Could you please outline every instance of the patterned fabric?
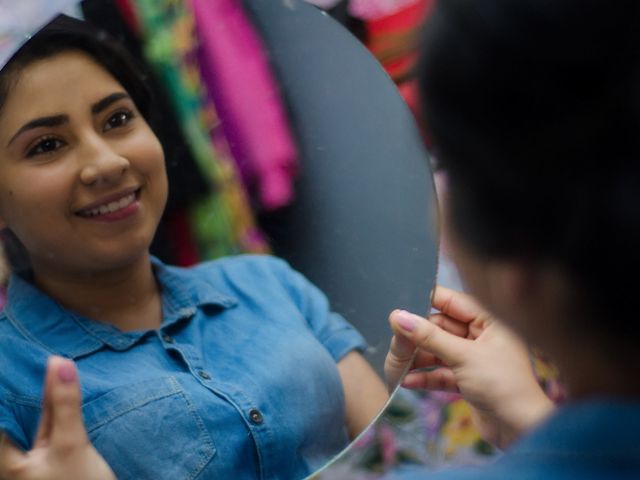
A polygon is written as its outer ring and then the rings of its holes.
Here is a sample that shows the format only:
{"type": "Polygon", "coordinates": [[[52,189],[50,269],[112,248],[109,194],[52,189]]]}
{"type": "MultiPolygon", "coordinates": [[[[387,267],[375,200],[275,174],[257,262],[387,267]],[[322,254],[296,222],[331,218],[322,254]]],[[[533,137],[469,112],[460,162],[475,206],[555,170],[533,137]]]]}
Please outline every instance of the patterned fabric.
{"type": "MultiPolygon", "coordinates": [[[[430,470],[453,466],[472,466],[485,464],[498,458],[501,453],[482,439],[472,422],[470,407],[458,394],[410,391],[401,388],[378,421],[334,464],[316,476],[316,479],[337,480],[371,480],[395,471],[417,466],[430,470]]],[[[541,384],[551,399],[561,404],[565,398],[565,392],[561,385],[557,368],[540,352],[534,351],[532,355],[532,363],[541,384]]]]}
{"type": "Polygon", "coordinates": [[[637,439],[637,433],[640,428],[640,402],[631,398],[601,396],[570,403],[559,408],[544,422],[513,445],[501,458],[482,468],[450,468],[434,473],[419,467],[408,467],[384,477],[385,480],[547,480],[637,480],[640,476],[640,450],[637,439]]]}
{"type": "Polygon", "coordinates": [[[244,252],[267,252],[268,248],[264,239],[255,224],[250,207],[233,162],[227,157],[214,152],[209,131],[219,123],[214,109],[207,97],[201,78],[197,58],[197,39],[193,14],[186,3],[181,0],[135,0],[136,15],[140,23],[145,55],[165,84],[167,92],[171,95],[174,107],[193,155],[204,178],[212,182],[214,191],[212,195],[203,198],[191,213],[191,220],[202,259],[216,258],[221,256],[244,252]]]}
{"type": "Polygon", "coordinates": [[[411,78],[418,55],[419,31],[423,21],[434,4],[434,0],[414,0],[410,2],[404,2],[403,8],[397,8],[387,15],[374,17],[365,22],[366,30],[367,45],[370,50],[378,59],[396,83],[401,83],[411,78]]]}

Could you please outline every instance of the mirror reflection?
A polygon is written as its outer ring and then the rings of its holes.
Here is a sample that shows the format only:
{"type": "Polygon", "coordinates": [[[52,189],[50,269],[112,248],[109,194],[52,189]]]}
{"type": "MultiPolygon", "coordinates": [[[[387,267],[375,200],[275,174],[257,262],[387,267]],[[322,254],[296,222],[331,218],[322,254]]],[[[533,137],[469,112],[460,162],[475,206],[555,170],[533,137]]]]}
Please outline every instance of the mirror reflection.
{"type": "Polygon", "coordinates": [[[34,448],[78,447],[77,461],[63,462],[64,474],[82,476],[83,466],[121,478],[302,478],[317,470],[349,444],[379,413],[398,380],[384,384],[382,366],[391,335],[385,318],[394,306],[426,312],[436,268],[428,163],[409,113],[382,70],[350,34],[312,7],[301,3],[255,1],[245,4],[197,1],[187,3],[86,1],[32,35],[2,69],[0,76],[0,226],[11,271],[0,326],[0,428],[5,434],[1,448],[17,456],[34,448]],[[345,76],[344,65],[358,66],[345,76]]]}

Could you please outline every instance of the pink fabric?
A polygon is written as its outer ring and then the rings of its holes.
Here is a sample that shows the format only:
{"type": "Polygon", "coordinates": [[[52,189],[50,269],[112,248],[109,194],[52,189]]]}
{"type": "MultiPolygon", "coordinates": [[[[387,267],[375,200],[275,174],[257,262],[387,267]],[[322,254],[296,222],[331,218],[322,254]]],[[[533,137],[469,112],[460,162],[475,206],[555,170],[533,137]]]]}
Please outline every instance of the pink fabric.
{"type": "Polygon", "coordinates": [[[418,0],[350,0],[349,5],[349,12],[352,16],[368,21],[377,20],[395,13],[410,5],[417,3],[418,0]]]}
{"type": "Polygon", "coordinates": [[[250,189],[257,187],[259,201],[265,209],[273,210],[290,203],[294,198],[293,181],[297,168],[297,149],[286,117],[277,86],[264,53],[260,39],[246,15],[240,0],[191,0],[200,42],[199,55],[202,77],[208,89],[222,123],[222,128],[241,172],[243,179],[250,189]]]}

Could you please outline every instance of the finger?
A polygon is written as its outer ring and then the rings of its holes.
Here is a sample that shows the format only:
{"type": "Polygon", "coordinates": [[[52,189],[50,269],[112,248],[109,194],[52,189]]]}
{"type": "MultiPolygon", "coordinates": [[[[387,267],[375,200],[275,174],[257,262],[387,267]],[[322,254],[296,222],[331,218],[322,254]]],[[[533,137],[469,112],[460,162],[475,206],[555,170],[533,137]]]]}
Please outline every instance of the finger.
{"type": "Polygon", "coordinates": [[[441,367],[431,371],[421,371],[411,372],[406,375],[402,383],[403,388],[416,389],[421,389],[437,391],[459,392],[454,373],[451,369],[445,367],[441,367]]]}
{"type": "Polygon", "coordinates": [[[429,352],[422,350],[415,350],[416,347],[407,338],[400,336],[395,336],[392,339],[392,347],[386,358],[385,368],[391,369],[395,371],[399,371],[399,375],[403,374],[408,365],[411,370],[412,369],[428,368],[438,366],[447,366],[439,357],[429,352]],[[408,342],[411,344],[412,354],[408,357],[398,357],[392,354],[394,342],[398,341],[408,342]]]}
{"type": "MultiPolygon", "coordinates": [[[[403,335],[394,335],[392,338],[389,351],[387,356],[393,358],[394,362],[406,366],[412,359],[417,346],[410,340],[410,339],[403,335]]],[[[390,314],[389,319],[392,329],[393,327],[392,317],[396,314],[396,310],[390,314]]]]}
{"type": "Polygon", "coordinates": [[[449,316],[444,314],[434,314],[430,315],[428,319],[433,323],[444,330],[454,335],[465,338],[469,336],[469,324],[464,322],[460,322],[449,316]]]}
{"type": "Polygon", "coordinates": [[[467,323],[471,322],[479,316],[485,314],[485,310],[480,306],[474,298],[464,293],[443,287],[438,285],[435,289],[432,298],[432,307],[449,316],[459,321],[467,323]]]}
{"type": "Polygon", "coordinates": [[[55,375],[51,366],[52,358],[54,357],[50,357],[47,362],[47,367],[44,381],[42,407],[42,413],[39,424],[38,429],[34,443],[34,447],[41,447],[47,445],[51,432],[51,418],[52,420],[51,409],[52,405],[51,398],[55,375]]]}
{"type": "Polygon", "coordinates": [[[436,325],[417,315],[401,310],[397,310],[391,313],[391,327],[398,336],[403,336],[411,340],[411,342],[419,348],[435,355],[444,361],[448,365],[453,367],[462,361],[466,350],[470,341],[451,334],[445,331],[436,325]]]}
{"type": "Polygon", "coordinates": [[[10,479],[17,480],[21,478],[23,468],[22,467],[26,465],[27,456],[23,451],[16,446],[4,432],[0,430],[0,479],[10,479]]]}
{"type": "Polygon", "coordinates": [[[50,442],[52,448],[68,449],[87,443],[87,436],[82,417],[81,406],[81,396],[76,367],[72,361],[58,357],[52,357],[50,366],[53,372],[53,376],[51,392],[51,404],[52,426],[50,442]]]}
{"type": "Polygon", "coordinates": [[[407,338],[401,335],[394,335],[392,338],[389,351],[385,359],[384,369],[386,382],[389,390],[395,388],[404,372],[412,363],[415,350],[415,345],[407,338]]]}
{"type": "Polygon", "coordinates": [[[439,366],[448,366],[445,362],[435,355],[431,353],[424,350],[418,349],[416,352],[411,366],[411,370],[429,368],[439,366]]]}

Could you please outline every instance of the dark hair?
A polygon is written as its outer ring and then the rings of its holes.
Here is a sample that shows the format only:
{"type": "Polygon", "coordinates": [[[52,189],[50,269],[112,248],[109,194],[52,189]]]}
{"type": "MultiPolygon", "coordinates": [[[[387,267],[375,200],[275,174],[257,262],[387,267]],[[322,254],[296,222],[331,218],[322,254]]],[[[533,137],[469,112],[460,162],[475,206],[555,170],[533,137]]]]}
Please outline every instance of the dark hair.
{"type": "Polygon", "coordinates": [[[617,325],[590,322],[597,331],[608,330],[619,339],[630,333],[637,339],[640,331],[635,320],[640,309],[640,299],[633,276],[640,274],[640,3],[636,0],[490,0],[440,0],[425,30],[422,60],[420,64],[422,102],[429,136],[435,154],[449,178],[453,227],[462,241],[477,254],[489,258],[514,258],[534,262],[550,262],[561,267],[575,286],[579,302],[590,319],[620,320],[617,325]]]}
{"type": "Polygon", "coordinates": [[[150,115],[151,95],[145,80],[145,76],[126,51],[113,39],[105,32],[86,22],[64,15],[59,15],[30,38],[12,57],[0,73],[0,110],[6,101],[8,95],[21,70],[32,62],[55,55],[63,51],[78,50],[88,54],[122,84],[133,100],[141,114],[148,120],[150,115]]]}
{"type": "MultiPolygon", "coordinates": [[[[151,112],[151,94],[145,80],[145,76],[126,51],[114,40],[109,35],[86,22],[64,15],[59,15],[29,39],[11,58],[0,72],[0,112],[3,107],[14,84],[19,78],[20,71],[33,62],[70,50],[78,50],[86,53],[109,72],[125,89],[142,115],[150,122],[151,112]]],[[[0,231],[0,239],[3,243],[12,271],[23,272],[29,269],[30,264],[26,250],[10,230],[0,231]]]]}

